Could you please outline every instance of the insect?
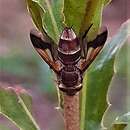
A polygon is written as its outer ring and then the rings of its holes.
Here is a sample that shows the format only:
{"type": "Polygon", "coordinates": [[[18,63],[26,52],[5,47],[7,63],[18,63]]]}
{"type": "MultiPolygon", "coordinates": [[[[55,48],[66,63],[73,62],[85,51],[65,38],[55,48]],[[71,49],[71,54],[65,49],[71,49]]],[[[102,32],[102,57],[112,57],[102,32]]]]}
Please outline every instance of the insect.
{"type": "Polygon", "coordinates": [[[30,38],[33,45],[36,50],[42,58],[50,67],[55,73],[57,76],[57,81],[59,89],[67,94],[71,96],[76,94],[77,92],[81,90],[82,86],[83,75],[86,70],[93,61],[103,47],[106,41],[108,33],[107,28],[103,28],[100,34],[98,34],[96,38],[93,41],[87,42],[86,36],[91,27],[93,25],[89,25],[91,26],[89,27],[81,38],[78,38],[72,28],[65,27],[62,33],[61,34],[58,45],[54,44],[51,38],[46,34],[44,35],[40,32],[35,29],[31,30],[30,34],[30,38]]]}

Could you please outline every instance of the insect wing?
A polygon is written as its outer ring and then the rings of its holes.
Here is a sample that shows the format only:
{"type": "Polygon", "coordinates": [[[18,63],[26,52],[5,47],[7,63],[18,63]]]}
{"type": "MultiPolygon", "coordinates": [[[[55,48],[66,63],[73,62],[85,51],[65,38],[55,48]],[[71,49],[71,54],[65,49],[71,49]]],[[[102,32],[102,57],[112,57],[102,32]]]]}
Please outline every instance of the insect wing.
{"type": "Polygon", "coordinates": [[[105,43],[108,35],[108,31],[106,27],[102,27],[100,33],[101,31],[101,33],[97,35],[97,36],[92,42],[88,42],[87,46],[89,50],[90,46],[91,47],[95,49],[98,47],[104,46],[105,43]]]}
{"type": "Polygon", "coordinates": [[[30,33],[30,36],[32,44],[33,44],[34,48],[38,48],[44,50],[44,51],[48,49],[49,49],[49,50],[54,61],[57,60],[57,48],[58,48],[56,44],[53,43],[51,39],[50,40],[48,36],[43,36],[43,34],[35,29],[32,29],[30,33]]]}
{"type": "Polygon", "coordinates": [[[85,61],[82,62],[81,67],[81,71],[84,72],[89,66],[93,61],[99,53],[103,47],[107,39],[108,32],[106,27],[104,27],[100,30],[102,30],[100,34],[98,34],[96,38],[92,41],[87,43],[87,55],[85,61]]]}
{"type": "Polygon", "coordinates": [[[43,37],[42,33],[38,31],[33,29],[34,30],[31,30],[30,34],[30,38],[33,45],[36,50],[42,58],[50,67],[51,68],[56,72],[57,72],[59,68],[58,67],[55,63],[56,62],[54,62],[56,58],[53,50],[57,51],[56,50],[56,49],[53,48],[57,46],[55,45],[54,47],[52,42],[52,45],[47,38],[47,40],[46,41],[45,37],[43,37]],[[47,51],[48,48],[51,53],[52,59],[51,58],[47,51]]]}

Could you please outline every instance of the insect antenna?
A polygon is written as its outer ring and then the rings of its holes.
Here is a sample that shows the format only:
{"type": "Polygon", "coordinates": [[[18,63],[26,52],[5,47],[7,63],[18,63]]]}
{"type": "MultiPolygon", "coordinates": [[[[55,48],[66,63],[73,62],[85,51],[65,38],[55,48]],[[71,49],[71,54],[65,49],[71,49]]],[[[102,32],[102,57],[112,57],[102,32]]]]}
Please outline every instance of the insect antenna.
{"type": "Polygon", "coordinates": [[[82,38],[83,39],[84,39],[89,31],[93,24],[91,24],[87,30],[85,32],[82,38]]]}

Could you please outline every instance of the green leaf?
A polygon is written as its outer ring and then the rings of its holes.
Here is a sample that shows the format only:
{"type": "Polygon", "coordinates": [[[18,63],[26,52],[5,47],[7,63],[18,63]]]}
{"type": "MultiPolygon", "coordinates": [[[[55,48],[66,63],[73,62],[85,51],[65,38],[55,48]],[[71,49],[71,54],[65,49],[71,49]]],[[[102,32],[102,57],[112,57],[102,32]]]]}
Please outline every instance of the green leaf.
{"type": "Polygon", "coordinates": [[[121,46],[123,45],[130,34],[130,20],[127,21],[127,22],[122,25],[119,31],[105,46],[103,50],[92,64],[88,69],[84,79],[82,93],[81,113],[81,129],[84,130],[97,130],[101,128],[101,124],[102,118],[108,106],[108,101],[106,101],[107,97],[107,93],[112,77],[114,73],[114,64],[115,56],[121,46]]]}
{"type": "Polygon", "coordinates": [[[104,5],[108,5],[112,0],[104,0],[104,5]]]}
{"type": "Polygon", "coordinates": [[[45,0],[26,0],[27,2],[27,4],[29,11],[31,14],[33,20],[38,29],[44,33],[46,32],[53,40],[56,43],[58,43],[60,35],[61,31],[62,33],[63,25],[63,12],[62,14],[63,6],[63,0],[57,0],[53,1],[45,0]]]}
{"type": "Polygon", "coordinates": [[[113,124],[113,128],[112,126],[111,130],[124,130],[126,128],[127,124],[122,123],[124,124],[113,124]]]}
{"type": "Polygon", "coordinates": [[[42,19],[44,14],[44,9],[43,9],[38,1],[30,0],[26,0],[27,4],[28,10],[30,13],[32,17],[34,23],[38,29],[42,32],[44,32],[43,27],[42,19]]]}
{"type": "Polygon", "coordinates": [[[55,43],[58,43],[60,35],[62,31],[64,26],[68,26],[69,27],[73,26],[73,28],[75,31],[77,35],[82,36],[91,24],[93,24],[92,28],[91,29],[88,34],[88,39],[91,40],[95,37],[99,29],[101,22],[101,18],[104,5],[105,5],[111,0],[94,0],[96,1],[90,0],[82,0],[78,1],[72,0],[57,0],[53,1],[45,0],[26,0],[27,2],[28,8],[34,22],[37,27],[40,31],[42,30],[45,34],[45,32],[52,38],[55,43]]]}
{"type": "Polygon", "coordinates": [[[33,118],[30,111],[31,111],[31,107],[30,109],[31,104],[29,103],[31,103],[31,99],[29,98],[31,98],[25,90],[21,88],[13,89],[15,88],[4,88],[0,87],[0,113],[4,116],[10,120],[19,128],[21,129],[19,130],[40,130],[40,129],[33,118]]]}
{"type": "Polygon", "coordinates": [[[91,24],[93,24],[92,29],[91,27],[91,31],[89,31],[87,36],[88,38],[88,40],[93,40],[95,37],[98,31],[101,24],[102,19],[102,15],[104,4],[104,0],[88,0],[87,2],[85,15],[83,19],[82,25],[80,29],[80,35],[82,36],[87,29],[88,29],[91,24]]]}
{"type": "Polygon", "coordinates": [[[130,112],[127,113],[121,116],[117,117],[113,124],[111,128],[111,130],[124,130],[129,123],[130,121],[130,112]]]}
{"type": "Polygon", "coordinates": [[[122,123],[126,124],[130,123],[130,112],[127,113],[121,116],[117,117],[114,123],[115,124],[122,123]]]}
{"type": "Polygon", "coordinates": [[[63,29],[63,14],[62,10],[63,10],[64,1],[62,0],[53,0],[51,1],[47,0],[43,0],[43,5],[45,9],[45,11],[46,11],[44,16],[43,19],[43,25],[45,26],[45,30],[46,30],[48,35],[53,39],[56,44],[58,44],[60,35],[63,29]]]}
{"type": "Polygon", "coordinates": [[[127,44],[127,41],[120,50],[116,58],[115,63],[115,73],[119,76],[124,76],[122,77],[126,76],[125,77],[127,76],[127,71],[128,63],[127,58],[128,60],[128,54],[126,50],[129,50],[130,48],[129,44],[127,44]]]}
{"type": "Polygon", "coordinates": [[[66,26],[70,27],[73,26],[73,28],[77,34],[79,33],[81,25],[82,22],[85,14],[85,10],[87,1],[85,0],[81,0],[77,1],[73,0],[64,0],[64,7],[63,14],[64,12],[65,22],[66,26]]]}
{"type": "Polygon", "coordinates": [[[72,0],[65,0],[64,5],[64,11],[63,11],[65,18],[65,24],[70,27],[73,26],[74,29],[77,34],[78,35],[82,36],[89,27],[92,23],[93,25],[90,32],[89,30],[88,37],[88,39],[91,40],[95,37],[97,33],[101,22],[101,18],[104,5],[104,0],[82,0],[78,1],[72,0]]]}
{"type": "MultiPolygon", "coordinates": [[[[30,113],[32,113],[32,98],[24,89],[24,91],[19,93],[19,96],[24,103],[30,113]]],[[[16,90],[19,91],[19,89],[16,90]]]]}
{"type": "Polygon", "coordinates": [[[0,123],[0,130],[12,130],[7,127],[7,126],[2,124],[2,126],[0,123]]]}

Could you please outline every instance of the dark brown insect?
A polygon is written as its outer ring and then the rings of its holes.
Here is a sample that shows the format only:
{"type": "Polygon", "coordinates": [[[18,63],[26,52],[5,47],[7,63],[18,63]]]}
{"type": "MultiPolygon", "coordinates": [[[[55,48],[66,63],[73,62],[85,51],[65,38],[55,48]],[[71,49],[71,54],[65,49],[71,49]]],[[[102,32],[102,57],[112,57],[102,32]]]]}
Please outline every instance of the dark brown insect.
{"type": "Polygon", "coordinates": [[[91,42],[87,42],[86,36],[88,32],[92,25],[91,25],[87,31],[86,29],[86,31],[82,38],[78,38],[75,34],[72,28],[65,27],[61,35],[58,46],[55,44],[53,42],[47,35],[44,35],[36,30],[32,30],[30,33],[30,37],[33,45],[34,47],[43,59],[57,75],[58,85],[59,89],[64,92],[68,95],[73,95],[77,92],[82,88],[82,80],[83,74],[92,62],[103,47],[105,42],[106,41],[108,32],[106,28],[104,28],[100,34],[92,41],[91,42]],[[49,49],[50,53],[50,55],[48,51],[46,50],[49,49]]]}

